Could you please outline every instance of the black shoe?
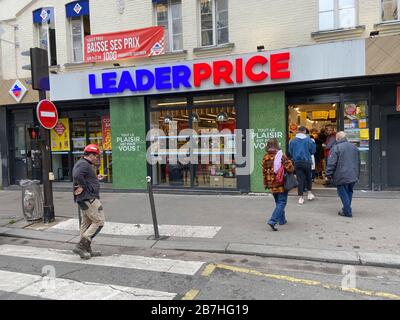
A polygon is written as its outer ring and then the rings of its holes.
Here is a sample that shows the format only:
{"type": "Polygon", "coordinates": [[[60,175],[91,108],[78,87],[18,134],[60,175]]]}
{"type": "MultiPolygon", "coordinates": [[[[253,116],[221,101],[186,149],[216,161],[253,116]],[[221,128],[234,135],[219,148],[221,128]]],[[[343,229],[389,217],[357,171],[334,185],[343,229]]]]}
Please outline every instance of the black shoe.
{"type": "Polygon", "coordinates": [[[90,246],[90,242],[87,239],[83,238],[82,237],[80,241],[73,250],[74,253],[79,255],[81,258],[82,259],[86,259],[84,260],[90,259],[91,256],[87,249],[87,243],[89,242],[89,246],[90,246]]]}
{"type": "Polygon", "coordinates": [[[340,212],[339,210],[338,215],[345,217],[352,218],[352,215],[348,215],[344,214],[341,210],[340,212]]]}
{"type": "Polygon", "coordinates": [[[276,229],[275,226],[275,225],[268,223],[268,224],[271,228],[273,231],[278,231],[277,227],[276,229]]]}

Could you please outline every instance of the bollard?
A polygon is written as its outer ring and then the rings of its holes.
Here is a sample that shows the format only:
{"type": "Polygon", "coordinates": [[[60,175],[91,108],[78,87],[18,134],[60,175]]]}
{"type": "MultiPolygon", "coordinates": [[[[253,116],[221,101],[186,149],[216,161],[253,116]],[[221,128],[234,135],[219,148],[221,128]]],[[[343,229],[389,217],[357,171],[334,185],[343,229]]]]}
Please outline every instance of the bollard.
{"type": "Polygon", "coordinates": [[[154,199],[151,181],[151,177],[149,176],[146,177],[147,182],[147,186],[149,197],[151,209],[151,211],[153,222],[155,237],[156,240],[160,239],[160,237],[158,229],[158,225],[155,208],[154,199]]]}

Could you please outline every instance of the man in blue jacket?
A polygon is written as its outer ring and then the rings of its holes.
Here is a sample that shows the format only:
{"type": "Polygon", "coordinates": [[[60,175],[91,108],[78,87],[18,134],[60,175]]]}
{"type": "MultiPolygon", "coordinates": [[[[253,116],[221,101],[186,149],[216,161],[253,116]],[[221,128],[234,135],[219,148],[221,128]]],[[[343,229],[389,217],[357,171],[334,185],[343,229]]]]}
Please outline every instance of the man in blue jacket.
{"type": "Polygon", "coordinates": [[[298,130],[296,137],[290,141],[289,146],[289,153],[294,163],[296,175],[298,180],[298,192],[299,198],[298,203],[302,205],[304,202],[304,197],[303,195],[306,188],[308,192],[307,196],[308,200],[312,200],[316,197],[311,193],[312,187],[312,156],[316,151],[316,145],[314,141],[306,134],[307,129],[301,125],[298,130]]]}
{"type": "Polygon", "coordinates": [[[336,134],[336,139],[337,143],[331,150],[328,160],[326,175],[328,179],[332,179],[335,186],[337,186],[337,191],[343,205],[342,209],[338,214],[345,217],[352,217],[352,210],[351,206],[354,186],[359,179],[360,173],[360,160],[359,151],[357,147],[347,141],[346,132],[341,131],[336,134]]]}

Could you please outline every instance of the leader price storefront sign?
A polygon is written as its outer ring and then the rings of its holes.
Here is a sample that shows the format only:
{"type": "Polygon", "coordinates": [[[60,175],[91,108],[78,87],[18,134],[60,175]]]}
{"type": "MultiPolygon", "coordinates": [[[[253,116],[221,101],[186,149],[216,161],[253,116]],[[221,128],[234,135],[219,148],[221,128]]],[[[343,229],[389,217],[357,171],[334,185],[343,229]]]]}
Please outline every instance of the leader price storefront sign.
{"type": "Polygon", "coordinates": [[[128,31],[85,36],[85,62],[97,62],[112,61],[131,58],[145,57],[159,55],[165,53],[164,32],[163,27],[156,27],[152,27],[128,31]]]}
{"type": "Polygon", "coordinates": [[[365,75],[365,61],[362,54],[365,50],[365,44],[363,40],[347,41],[290,48],[282,50],[276,50],[182,61],[157,64],[140,65],[123,68],[100,70],[87,70],[83,72],[72,72],[60,74],[50,74],[51,90],[51,99],[55,101],[65,100],[136,96],[175,93],[195,92],[208,90],[240,88],[307,81],[359,76],[365,75]]]}

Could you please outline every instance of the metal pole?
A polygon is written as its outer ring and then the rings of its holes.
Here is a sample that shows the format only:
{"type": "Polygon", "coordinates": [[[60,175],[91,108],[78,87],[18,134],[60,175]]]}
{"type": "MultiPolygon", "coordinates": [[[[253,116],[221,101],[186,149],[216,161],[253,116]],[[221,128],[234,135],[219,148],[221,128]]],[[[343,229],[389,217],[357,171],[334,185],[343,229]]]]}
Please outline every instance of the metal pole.
{"type": "Polygon", "coordinates": [[[151,181],[151,177],[149,176],[146,177],[147,182],[147,186],[149,197],[151,209],[152,216],[154,229],[155,237],[155,239],[159,239],[160,237],[158,228],[158,224],[156,214],[155,208],[154,199],[151,181]]]}
{"type": "MultiPolygon", "coordinates": [[[[44,196],[44,214],[43,219],[44,223],[52,223],[55,219],[54,207],[53,200],[53,196],[52,183],[49,178],[49,174],[51,167],[50,142],[50,131],[41,126],[40,127],[40,136],[42,140],[41,146],[42,158],[42,173],[44,196]]],[[[39,101],[46,99],[46,91],[39,90],[39,101]]]]}

